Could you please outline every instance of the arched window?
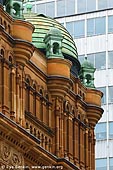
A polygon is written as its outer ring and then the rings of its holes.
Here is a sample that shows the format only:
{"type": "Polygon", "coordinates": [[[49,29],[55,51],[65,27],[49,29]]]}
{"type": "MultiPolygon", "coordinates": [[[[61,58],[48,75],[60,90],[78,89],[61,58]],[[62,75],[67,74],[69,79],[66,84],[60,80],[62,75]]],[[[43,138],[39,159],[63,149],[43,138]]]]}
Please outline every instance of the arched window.
{"type": "Polygon", "coordinates": [[[0,16],[0,23],[2,26],[2,18],[0,16]]]}
{"type": "Polygon", "coordinates": [[[90,74],[88,74],[85,76],[86,82],[86,84],[89,85],[91,84],[91,80],[92,78],[90,74]]]}
{"type": "Polygon", "coordinates": [[[20,16],[20,5],[18,3],[14,3],[13,5],[14,13],[13,14],[18,17],[20,16]]]}
{"type": "Polygon", "coordinates": [[[34,127],[34,136],[36,136],[36,129],[34,127]]]}
{"type": "Polygon", "coordinates": [[[5,20],[4,22],[4,27],[6,31],[7,29],[7,25],[5,20]]]}
{"type": "Polygon", "coordinates": [[[32,135],[33,131],[32,126],[30,126],[30,132],[32,135]]]}
{"type": "Polygon", "coordinates": [[[8,27],[8,33],[11,34],[11,28],[9,24],[8,27]]]}
{"type": "Polygon", "coordinates": [[[49,139],[49,152],[51,152],[51,148],[52,144],[51,143],[51,139],[49,139]]]}
{"type": "Polygon", "coordinates": [[[33,84],[33,90],[34,88],[33,97],[33,113],[35,117],[36,115],[36,86],[37,85],[33,84]]]}
{"type": "Polygon", "coordinates": [[[5,50],[1,49],[1,56],[4,57],[4,51],[5,50]]]}
{"type": "Polygon", "coordinates": [[[30,82],[28,78],[26,80],[26,111],[28,112],[30,108],[30,82]]]}
{"type": "Polygon", "coordinates": [[[55,42],[54,44],[53,42],[53,54],[59,54],[59,44],[55,42]]]}
{"type": "Polygon", "coordinates": [[[43,97],[42,99],[43,93],[41,88],[40,91],[40,95],[41,93],[40,102],[40,118],[42,122],[43,120],[43,97]]]}

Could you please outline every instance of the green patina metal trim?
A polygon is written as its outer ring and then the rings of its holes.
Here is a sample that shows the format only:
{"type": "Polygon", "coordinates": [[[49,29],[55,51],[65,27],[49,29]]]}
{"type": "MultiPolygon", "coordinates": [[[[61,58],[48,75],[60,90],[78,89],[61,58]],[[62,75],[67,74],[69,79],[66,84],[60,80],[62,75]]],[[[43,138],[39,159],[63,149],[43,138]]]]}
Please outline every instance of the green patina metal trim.
{"type": "Polygon", "coordinates": [[[65,56],[65,54],[73,57],[77,59],[78,58],[77,49],[75,43],[73,39],[67,30],[59,23],[55,20],[49,17],[47,17],[43,15],[37,15],[32,17],[32,13],[30,16],[26,15],[25,16],[26,20],[30,22],[35,26],[35,30],[32,36],[32,41],[35,46],[40,49],[45,50],[46,46],[44,40],[45,36],[51,28],[55,27],[60,30],[63,37],[62,44],[62,52],[65,56]]]}
{"type": "Polygon", "coordinates": [[[86,56],[82,65],[81,64],[80,76],[79,76],[82,82],[86,87],[91,88],[95,88],[94,83],[94,73],[96,69],[94,68],[93,64],[89,61],[88,60],[86,56]]]}

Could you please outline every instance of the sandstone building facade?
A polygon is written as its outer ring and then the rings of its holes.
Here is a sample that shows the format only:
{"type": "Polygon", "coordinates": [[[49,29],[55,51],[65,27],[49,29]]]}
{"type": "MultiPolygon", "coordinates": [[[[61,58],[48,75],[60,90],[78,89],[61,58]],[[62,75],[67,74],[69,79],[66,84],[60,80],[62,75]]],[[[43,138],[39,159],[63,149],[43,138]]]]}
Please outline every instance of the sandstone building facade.
{"type": "MultiPolygon", "coordinates": [[[[76,170],[95,170],[95,140],[94,129],[96,124],[102,115],[101,102],[102,93],[94,88],[93,84],[93,78],[89,81],[81,81],[78,76],[78,72],[80,71],[80,65],[77,56],[77,50],[74,42],[67,31],[58,23],[54,20],[42,15],[32,16],[26,16],[26,20],[31,21],[29,22],[24,20],[12,18],[7,12],[6,13],[1,5],[0,8],[0,165],[1,169],[16,169],[20,170],[25,169],[31,170],[32,169],[53,169],[76,170]],[[89,82],[89,87],[87,86],[89,82]]],[[[84,80],[84,69],[81,70],[82,80],[84,80]]],[[[87,67],[88,63],[89,62],[85,61],[87,67]]],[[[85,70],[87,74],[88,69],[85,70]]]]}

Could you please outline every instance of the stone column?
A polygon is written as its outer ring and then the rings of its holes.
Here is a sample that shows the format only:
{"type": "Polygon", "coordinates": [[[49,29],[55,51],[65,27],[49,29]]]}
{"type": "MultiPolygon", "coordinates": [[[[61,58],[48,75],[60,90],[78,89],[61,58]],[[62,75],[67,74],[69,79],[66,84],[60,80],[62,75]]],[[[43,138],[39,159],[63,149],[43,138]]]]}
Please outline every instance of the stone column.
{"type": "Polygon", "coordinates": [[[22,108],[21,112],[22,118],[22,126],[25,127],[25,101],[26,103],[25,98],[26,94],[25,85],[25,80],[24,69],[23,67],[22,76],[22,90],[21,94],[22,92],[22,97],[21,102],[22,100],[22,108]]]}
{"type": "Polygon", "coordinates": [[[80,164],[83,169],[84,166],[84,162],[85,164],[84,157],[84,127],[82,123],[80,123],[80,164]]]}
{"type": "Polygon", "coordinates": [[[3,90],[2,92],[3,88],[3,74],[2,61],[2,56],[0,54],[0,112],[2,112],[2,106],[3,94],[3,90]]]}
{"type": "Polygon", "coordinates": [[[15,68],[11,68],[10,77],[10,93],[9,91],[10,95],[10,115],[11,119],[15,120],[15,113],[14,109],[15,101],[14,97],[15,89],[15,83],[16,85],[15,78],[15,68]]]}
{"type": "Polygon", "coordinates": [[[20,80],[19,76],[18,69],[17,67],[16,76],[16,121],[19,125],[20,121],[20,111],[19,98],[19,93],[20,87],[19,86],[20,82],[19,78],[20,80]]]}
{"type": "Polygon", "coordinates": [[[64,157],[67,158],[67,115],[68,114],[64,113],[64,126],[63,130],[64,129],[63,134],[64,138],[63,136],[64,140],[64,157]]]}
{"type": "Polygon", "coordinates": [[[3,95],[2,100],[3,100],[2,107],[2,112],[5,114],[9,117],[9,77],[8,79],[9,71],[9,67],[7,62],[5,58],[3,58],[3,70],[2,75],[3,73],[3,77],[2,81],[3,79],[2,83],[3,81],[3,86],[2,91],[3,95]]]}
{"type": "Polygon", "coordinates": [[[74,124],[74,142],[75,140],[74,149],[74,161],[77,166],[79,165],[79,123],[77,119],[75,119],[74,124]]]}
{"type": "Polygon", "coordinates": [[[88,157],[89,161],[89,170],[92,170],[91,166],[92,168],[91,162],[92,164],[91,159],[92,161],[91,152],[92,146],[91,141],[92,143],[91,134],[90,130],[89,129],[88,140],[88,155],[89,159],[88,157]]]}
{"type": "Polygon", "coordinates": [[[72,123],[73,119],[72,121],[72,115],[69,115],[68,120],[68,134],[67,139],[68,137],[67,141],[68,139],[68,156],[70,161],[74,160],[73,159],[73,121],[72,123]]]}
{"type": "Polygon", "coordinates": [[[40,118],[40,108],[39,110],[40,106],[40,99],[37,93],[36,98],[36,116],[39,120],[40,118]]]}
{"type": "Polygon", "coordinates": [[[29,107],[29,111],[32,115],[33,113],[33,92],[31,87],[30,86],[29,98],[30,98],[29,107]]]}
{"type": "Polygon", "coordinates": [[[86,170],[88,170],[88,165],[89,161],[88,154],[88,129],[86,129],[85,134],[85,164],[86,170]]]}
{"type": "Polygon", "coordinates": [[[94,131],[94,127],[92,130],[92,141],[91,145],[93,146],[91,146],[92,152],[92,156],[91,154],[92,160],[92,164],[91,162],[92,166],[92,170],[95,170],[95,140],[94,131]]]}
{"type": "Polygon", "coordinates": [[[60,134],[60,157],[64,157],[64,151],[63,138],[63,114],[61,112],[60,121],[60,130],[59,128],[60,134]]]}
{"type": "Polygon", "coordinates": [[[56,113],[56,121],[55,119],[56,123],[56,156],[59,157],[59,124],[60,120],[59,117],[60,115],[58,111],[56,113]]]}

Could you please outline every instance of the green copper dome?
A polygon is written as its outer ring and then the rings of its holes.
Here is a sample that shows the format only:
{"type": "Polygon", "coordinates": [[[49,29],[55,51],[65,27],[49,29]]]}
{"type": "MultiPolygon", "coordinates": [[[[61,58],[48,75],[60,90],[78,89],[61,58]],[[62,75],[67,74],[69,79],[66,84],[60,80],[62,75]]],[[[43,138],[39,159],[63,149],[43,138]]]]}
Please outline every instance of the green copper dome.
{"type": "Polygon", "coordinates": [[[45,51],[46,47],[45,43],[44,42],[45,35],[50,33],[50,31],[54,31],[55,34],[62,34],[63,38],[62,45],[62,52],[64,56],[67,55],[77,59],[78,58],[77,53],[77,49],[75,45],[74,41],[69,33],[65,28],[64,26],[63,26],[54,19],[53,19],[49,17],[47,17],[41,14],[39,15],[33,15],[33,14],[25,16],[25,19],[30,22],[35,26],[35,30],[32,37],[32,41],[33,43],[37,48],[43,50],[41,51],[45,51]],[[55,29],[52,29],[53,28],[55,29]]]}
{"type": "Polygon", "coordinates": [[[81,66],[83,68],[88,68],[93,69],[94,67],[92,63],[88,60],[87,59],[86,57],[85,59],[81,66]]]}

